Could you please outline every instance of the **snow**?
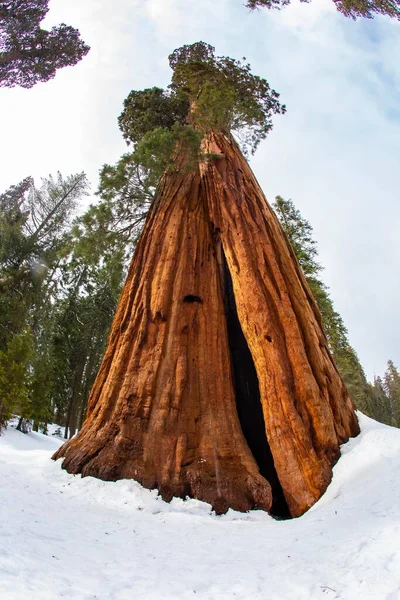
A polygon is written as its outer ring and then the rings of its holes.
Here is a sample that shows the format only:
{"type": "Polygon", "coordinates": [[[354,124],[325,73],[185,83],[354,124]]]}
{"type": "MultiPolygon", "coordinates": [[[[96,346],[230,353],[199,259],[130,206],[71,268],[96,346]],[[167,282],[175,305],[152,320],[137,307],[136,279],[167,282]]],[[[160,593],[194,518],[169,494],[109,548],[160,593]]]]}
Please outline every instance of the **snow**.
{"type": "Polygon", "coordinates": [[[209,505],[198,501],[174,499],[169,505],[133,481],[106,482],[67,474],[49,457],[62,442],[54,437],[35,433],[23,434],[10,427],[0,438],[0,598],[7,600],[55,600],[61,598],[77,600],[187,600],[320,600],[400,600],[400,431],[377,423],[360,414],[361,435],[343,446],[341,458],[335,468],[333,480],[323,498],[303,517],[288,521],[276,521],[260,510],[245,514],[230,511],[220,518],[212,514],[209,505]]]}

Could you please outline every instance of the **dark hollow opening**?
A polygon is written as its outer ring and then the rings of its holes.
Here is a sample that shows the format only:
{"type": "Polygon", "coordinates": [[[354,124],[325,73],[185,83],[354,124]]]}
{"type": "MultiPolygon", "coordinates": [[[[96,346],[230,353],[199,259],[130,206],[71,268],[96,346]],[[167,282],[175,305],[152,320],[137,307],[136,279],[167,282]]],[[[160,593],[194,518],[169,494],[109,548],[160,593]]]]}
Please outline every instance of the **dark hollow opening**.
{"type": "Polygon", "coordinates": [[[188,303],[198,303],[202,304],[202,300],[199,296],[193,295],[187,295],[183,298],[183,302],[188,303]]]}
{"type": "Polygon", "coordinates": [[[236,403],[240,424],[248,445],[258,465],[260,473],[270,484],[272,489],[273,501],[270,514],[279,518],[289,518],[290,514],[276,470],[266,434],[259,389],[258,379],[253,360],[238,317],[231,276],[224,255],[223,257],[225,294],[225,306],[228,330],[228,336],[234,379],[236,403]]]}

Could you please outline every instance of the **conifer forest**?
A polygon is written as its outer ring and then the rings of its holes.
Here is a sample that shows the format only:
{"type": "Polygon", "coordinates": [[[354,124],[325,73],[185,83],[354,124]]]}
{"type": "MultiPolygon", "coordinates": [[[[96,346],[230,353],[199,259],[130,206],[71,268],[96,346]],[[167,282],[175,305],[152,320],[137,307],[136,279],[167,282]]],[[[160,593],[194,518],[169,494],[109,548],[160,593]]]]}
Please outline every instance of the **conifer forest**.
{"type": "MultiPolygon", "coordinates": [[[[399,0],[227,0],[223,2],[170,0],[123,0],[117,7],[101,1],[11,0],[0,2],[0,104],[3,134],[0,182],[0,465],[16,492],[4,490],[3,506],[25,511],[14,466],[37,486],[33,523],[41,501],[52,519],[51,486],[73,486],[74,494],[56,510],[76,510],[77,524],[86,520],[86,502],[103,510],[133,510],[128,526],[141,527],[137,509],[151,516],[140,537],[143,549],[134,581],[129,580],[129,563],[119,562],[112,576],[108,571],[80,586],[65,553],[67,598],[188,598],[197,591],[201,600],[244,598],[257,600],[398,598],[394,575],[378,586],[383,569],[395,573],[400,563],[392,541],[400,523],[392,514],[377,578],[370,570],[376,532],[340,558],[320,559],[338,575],[329,585],[305,568],[305,582],[296,584],[301,560],[281,589],[286,559],[291,559],[297,537],[280,550],[278,538],[264,552],[277,554],[277,575],[269,590],[262,569],[238,586],[220,580],[220,572],[200,576],[202,538],[194,572],[184,567],[193,550],[177,555],[178,542],[171,541],[172,572],[160,559],[153,564],[164,573],[157,582],[147,557],[153,552],[149,536],[159,512],[152,503],[162,503],[172,541],[176,538],[172,518],[202,519],[212,537],[221,523],[226,536],[234,536],[235,518],[264,527],[263,515],[278,526],[321,517],[330,547],[348,545],[343,539],[330,542],[336,528],[330,520],[347,501],[341,532],[349,528],[363,506],[366,520],[388,516],[391,509],[378,502],[380,478],[387,505],[396,505],[400,417],[400,359],[396,307],[400,217],[396,202],[400,123],[395,91],[400,84],[399,0]],[[29,466],[15,457],[25,450],[29,466]],[[350,563],[355,575],[344,584],[350,563]]],[[[5,564],[7,599],[62,597],[58,585],[65,572],[57,570],[57,592],[51,591],[46,573],[36,566],[19,580],[11,557],[21,552],[16,545],[5,564]]],[[[121,556],[133,552],[121,529],[117,537],[121,556]]],[[[104,553],[93,551],[93,570],[102,573],[104,553]]],[[[247,531],[242,542],[256,548],[257,531],[247,531]]],[[[217,560],[224,562],[227,548],[222,540],[217,560]]],[[[25,563],[35,559],[27,543],[25,563]]],[[[309,544],[300,556],[314,555],[309,544]]],[[[60,547],[51,558],[59,561],[60,547]]]]}

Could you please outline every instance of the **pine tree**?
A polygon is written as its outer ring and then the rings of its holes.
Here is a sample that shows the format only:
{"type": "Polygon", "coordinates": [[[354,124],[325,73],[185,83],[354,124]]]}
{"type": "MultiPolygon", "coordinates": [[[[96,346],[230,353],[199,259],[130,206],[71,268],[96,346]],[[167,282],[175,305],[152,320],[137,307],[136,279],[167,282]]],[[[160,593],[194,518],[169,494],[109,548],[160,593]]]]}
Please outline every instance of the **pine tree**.
{"type": "Polygon", "coordinates": [[[383,379],[383,387],[389,400],[391,413],[391,425],[398,427],[400,427],[400,374],[392,360],[388,360],[387,367],[383,379]]]}
{"type": "Polygon", "coordinates": [[[50,367],[49,341],[55,295],[60,281],[59,264],[66,241],[66,234],[78,202],[87,191],[87,181],[83,173],[64,178],[59,173],[56,178],[48,177],[38,189],[30,177],[0,196],[0,347],[3,353],[2,361],[13,374],[14,387],[18,385],[21,392],[11,394],[6,402],[5,391],[0,402],[5,405],[0,410],[3,415],[9,415],[10,411],[18,412],[22,418],[47,421],[50,414],[50,395],[48,387],[50,367]],[[21,345],[20,358],[13,348],[17,342],[21,345]],[[23,340],[29,340],[29,352],[24,350],[23,340]],[[30,401],[23,402],[17,399],[26,396],[30,401]],[[11,357],[17,362],[11,366],[11,357]],[[16,381],[17,375],[21,381],[16,381]]]}
{"type": "Polygon", "coordinates": [[[77,255],[69,258],[63,278],[63,283],[66,297],[57,302],[55,309],[56,316],[52,342],[53,350],[52,396],[54,404],[53,408],[57,416],[57,422],[65,426],[65,437],[71,437],[81,425],[86,411],[88,395],[98,368],[105,345],[122,284],[123,267],[122,252],[107,260],[102,259],[97,264],[80,261],[77,255]]]}
{"type": "Polygon", "coordinates": [[[371,412],[373,416],[376,420],[389,425],[393,425],[392,411],[390,401],[385,391],[383,382],[380,376],[374,378],[374,382],[372,387],[371,402],[371,412]]]}
{"type": "Polygon", "coordinates": [[[142,165],[134,153],[124,154],[115,166],[105,164],[100,172],[100,182],[97,194],[101,200],[95,204],[90,206],[83,216],[75,221],[72,233],[73,256],[79,261],[89,265],[95,265],[100,262],[109,262],[122,255],[124,266],[130,258],[134,250],[137,239],[143,227],[151,203],[154,199],[157,182],[157,178],[154,171],[142,165]]]}
{"type": "Polygon", "coordinates": [[[30,367],[30,362],[33,351],[33,342],[32,337],[29,331],[24,331],[12,337],[4,350],[0,348],[0,432],[14,411],[20,415],[27,415],[30,411],[32,377],[30,367]]]}

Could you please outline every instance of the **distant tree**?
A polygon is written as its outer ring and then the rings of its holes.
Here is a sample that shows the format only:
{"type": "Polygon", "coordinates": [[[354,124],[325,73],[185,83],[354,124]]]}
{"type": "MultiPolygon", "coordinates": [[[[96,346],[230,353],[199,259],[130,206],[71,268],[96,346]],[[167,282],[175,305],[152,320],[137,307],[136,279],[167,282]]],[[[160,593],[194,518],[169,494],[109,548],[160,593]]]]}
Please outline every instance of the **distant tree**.
{"type": "Polygon", "coordinates": [[[140,165],[134,152],[123,155],[115,166],[104,165],[100,173],[99,200],[73,222],[64,256],[60,264],[61,276],[59,282],[62,292],[56,300],[53,311],[52,340],[47,346],[52,348],[52,371],[48,379],[52,382],[46,392],[50,389],[52,409],[56,422],[64,426],[64,437],[71,437],[81,425],[86,411],[88,397],[105,345],[126,270],[154,196],[157,180],[153,171],[140,165]]]}
{"type": "MultiPolygon", "coordinates": [[[[337,10],[345,16],[355,20],[357,17],[372,18],[378,14],[386,15],[395,18],[400,19],[400,4],[399,0],[333,0],[337,10]]],[[[290,4],[291,0],[248,0],[246,6],[252,10],[259,7],[274,8],[280,8],[290,4]]],[[[302,2],[308,2],[311,0],[299,0],[302,2]]]]}
{"type": "Polygon", "coordinates": [[[330,350],[340,373],[356,406],[361,410],[372,417],[377,418],[371,411],[371,387],[368,383],[363,369],[355,351],[349,343],[347,330],[341,317],[334,307],[327,288],[320,278],[319,275],[323,268],[317,261],[318,252],[316,242],[313,238],[313,230],[309,222],[303,218],[299,210],[295,208],[293,200],[286,200],[277,195],[273,207],[294,251],[320,310],[325,333],[327,337],[330,350]]]}
{"type": "Polygon", "coordinates": [[[32,178],[26,178],[16,186],[12,186],[4,193],[0,195],[0,348],[4,350],[7,343],[13,335],[18,333],[22,330],[26,313],[25,304],[35,283],[29,268],[22,267],[23,257],[29,252],[28,247],[29,245],[25,229],[29,214],[26,206],[28,193],[33,184],[32,178]]]}
{"type": "Polygon", "coordinates": [[[392,360],[389,360],[387,364],[387,368],[383,377],[383,389],[385,390],[386,394],[389,399],[392,417],[391,425],[399,427],[400,425],[400,374],[397,368],[394,364],[392,360]]]}
{"type": "Polygon", "coordinates": [[[379,421],[388,425],[394,425],[391,405],[390,400],[385,392],[384,385],[382,380],[379,376],[374,378],[374,382],[372,387],[371,406],[371,411],[375,419],[379,421]]]}
{"type": "Polygon", "coordinates": [[[98,265],[81,262],[76,256],[69,263],[68,269],[71,280],[67,296],[57,303],[55,324],[53,331],[53,358],[52,391],[53,409],[57,417],[57,422],[65,426],[65,437],[71,437],[82,424],[86,409],[88,396],[103,353],[112,319],[115,311],[122,283],[122,254],[115,254],[110,261],[101,261],[98,265]]]}
{"type": "Polygon", "coordinates": [[[0,350],[0,433],[13,412],[17,412],[20,415],[29,413],[30,397],[32,379],[30,369],[30,360],[32,356],[33,346],[32,336],[29,330],[26,330],[17,335],[13,336],[6,348],[0,350]]]}
{"type": "Polygon", "coordinates": [[[77,205],[87,188],[87,180],[83,173],[63,179],[60,175],[44,180],[41,187],[35,187],[33,179],[29,177],[0,196],[0,348],[5,350],[0,356],[0,374],[9,372],[8,382],[0,383],[0,422],[4,423],[13,411],[20,414],[20,430],[44,428],[56,416],[57,422],[65,426],[66,436],[72,435],[82,422],[89,393],[105,344],[129,258],[132,253],[155,191],[154,174],[137,163],[131,153],[123,156],[116,166],[105,165],[102,170],[98,202],[72,221],[77,205]],[[22,360],[23,352],[15,352],[15,343],[20,348],[24,340],[29,346],[29,361],[22,360]]]}
{"type": "Polygon", "coordinates": [[[104,165],[100,172],[100,182],[97,194],[101,200],[95,204],[90,206],[86,213],[75,222],[73,232],[76,245],[75,252],[86,256],[86,260],[91,263],[94,259],[93,253],[99,257],[104,257],[117,254],[122,251],[125,264],[131,258],[138,236],[141,231],[150,206],[154,198],[157,181],[154,171],[143,166],[137,159],[136,152],[124,154],[116,165],[104,165]]]}
{"type": "Polygon", "coordinates": [[[30,88],[39,82],[44,82],[53,78],[59,68],[74,65],[86,55],[90,48],[81,40],[79,31],[63,23],[54,27],[49,31],[41,28],[40,24],[47,13],[49,0],[9,0],[0,3],[0,86],[7,87],[20,86],[26,88],[30,88]]]}
{"type": "Polygon", "coordinates": [[[81,173],[64,178],[60,174],[43,180],[41,187],[36,187],[30,177],[0,196],[0,348],[2,352],[0,359],[0,370],[3,363],[3,372],[13,373],[13,392],[3,382],[3,394],[0,388],[0,412],[7,416],[10,411],[18,412],[23,419],[36,419],[36,424],[49,418],[51,359],[49,341],[53,318],[54,304],[61,279],[59,270],[61,258],[65,250],[70,224],[80,198],[87,193],[87,181],[85,175],[81,173]]]}
{"type": "Polygon", "coordinates": [[[34,307],[38,308],[38,298],[49,292],[49,287],[57,283],[48,280],[49,273],[54,275],[53,269],[57,262],[58,254],[64,242],[64,236],[74,214],[78,201],[87,191],[87,180],[83,173],[63,178],[59,173],[55,179],[51,176],[44,180],[40,188],[35,187],[32,178],[27,178],[0,195],[0,344],[3,348],[9,338],[19,332],[25,325],[26,314],[34,307]]]}

